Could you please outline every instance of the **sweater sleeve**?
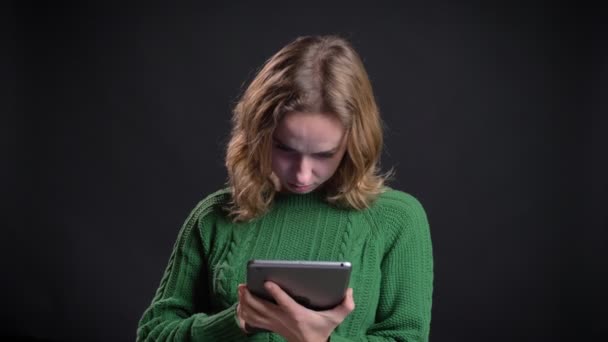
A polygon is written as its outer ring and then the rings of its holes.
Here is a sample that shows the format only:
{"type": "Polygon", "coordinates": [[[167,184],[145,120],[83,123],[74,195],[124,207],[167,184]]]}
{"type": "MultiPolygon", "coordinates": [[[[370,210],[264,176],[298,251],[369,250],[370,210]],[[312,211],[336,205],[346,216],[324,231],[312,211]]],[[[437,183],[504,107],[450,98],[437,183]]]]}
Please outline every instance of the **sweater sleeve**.
{"type": "Polygon", "coordinates": [[[392,225],[396,231],[394,241],[385,254],[381,266],[381,291],[374,324],[368,329],[365,336],[355,339],[348,339],[334,332],[330,341],[339,342],[356,340],[361,341],[428,341],[430,327],[433,283],[433,265],[432,246],[428,221],[424,210],[420,203],[412,196],[399,192],[400,211],[394,211],[395,215],[383,212],[383,216],[397,218],[392,222],[386,221],[386,230],[392,225]]]}
{"type": "Polygon", "coordinates": [[[192,212],[182,227],[180,231],[171,256],[160,285],[150,305],[140,319],[137,331],[137,341],[192,341],[225,339],[230,340],[236,340],[245,336],[241,331],[236,321],[235,310],[236,304],[222,311],[210,313],[208,304],[209,289],[207,283],[208,271],[205,266],[204,248],[200,226],[201,218],[210,211],[204,200],[192,212]]]}

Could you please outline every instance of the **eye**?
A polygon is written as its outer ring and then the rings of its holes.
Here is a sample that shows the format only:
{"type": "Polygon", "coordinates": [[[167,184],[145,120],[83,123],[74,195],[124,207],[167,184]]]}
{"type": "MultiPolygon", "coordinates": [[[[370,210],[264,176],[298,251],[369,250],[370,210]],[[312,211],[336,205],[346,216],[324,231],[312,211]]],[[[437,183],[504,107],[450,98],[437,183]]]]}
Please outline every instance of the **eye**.
{"type": "Polygon", "coordinates": [[[292,149],[282,144],[278,143],[274,143],[274,147],[278,148],[280,150],[285,151],[289,151],[287,152],[293,151],[292,149]]]}
{"type": "Polygon", "coordinates": [[[333,157],[334,155],[334,153],[318,153],[320,154],[315,154],[315,158],[316,157],[320,159],[329,159],[333,157]]]}

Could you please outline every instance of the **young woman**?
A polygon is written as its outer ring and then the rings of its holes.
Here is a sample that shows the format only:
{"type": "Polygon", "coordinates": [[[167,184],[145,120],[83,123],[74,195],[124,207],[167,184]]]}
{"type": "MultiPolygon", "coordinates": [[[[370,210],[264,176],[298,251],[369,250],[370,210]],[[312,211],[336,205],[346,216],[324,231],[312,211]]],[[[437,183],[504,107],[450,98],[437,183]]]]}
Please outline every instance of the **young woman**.
{"type": "Polygon", "coordinates": [[[359,56],[346,40],[333,36],[316,37],[300,37],[283,48],[270,58],[248,87],[234,110],[232,137],[227,148],[228,187],[206,197],[194,208],[181,229],[162,280],[150,306],[140,320],[137,335],[138,341],[180,340],[325,341],[428,341],[431,312],[433,275],[432,250],[428,222],[423,208],[413,196],[385,186],[385,175],[380,174],[379,161],[382,145],[382,126],[369,79],[359,56]],[[255,297],[247,289],[245,282],[247,261],[251,259],[349,261],[352,265],[350,286],[342,303],[328,311],[313,311],[299,305],[274,283],[266,282],[267,290],[275,297],[276,304],[255,297]],[[251,332],[248,327],[262,328],[268,332],[251,332]]]}

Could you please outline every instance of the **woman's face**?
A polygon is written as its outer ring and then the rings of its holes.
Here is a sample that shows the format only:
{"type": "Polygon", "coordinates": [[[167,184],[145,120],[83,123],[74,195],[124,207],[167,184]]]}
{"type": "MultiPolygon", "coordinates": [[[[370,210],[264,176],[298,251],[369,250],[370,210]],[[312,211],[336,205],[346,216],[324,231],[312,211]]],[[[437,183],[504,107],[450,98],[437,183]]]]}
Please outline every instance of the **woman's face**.
{"type": "Polygon", "coordinates": [[[278,124],[273,137],[272,158],[272,170],[278,181],[279,192],[307,193],[315,190],[332,177],[341,161],[346,149],[345,128],[335,115],[324,113],[313,113],[291,112],[285,115],[278,124]]]}

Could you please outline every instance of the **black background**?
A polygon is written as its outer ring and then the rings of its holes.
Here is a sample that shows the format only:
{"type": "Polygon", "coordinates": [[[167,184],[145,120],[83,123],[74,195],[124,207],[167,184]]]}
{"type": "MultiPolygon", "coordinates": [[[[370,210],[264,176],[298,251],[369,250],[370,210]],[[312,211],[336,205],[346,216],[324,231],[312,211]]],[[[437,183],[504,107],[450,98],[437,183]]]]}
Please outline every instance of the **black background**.
{"type": "Polygon", "coordinates": [[[337,33],[350,40],[365,61],[387,129],[382,166],[398,171],[392,186],[415,195],[427,210],[433,238],[435,262],[435,284],[431,341],[568,341],[597,340],[608,333],[606,320],[607,216],[604,206],[607,194],[608,64],[606,11],[597,7],[552,7],[539,3],[453,3],[445,1],[405,3],[289,2],[146,5],[24,2],[5,11],[3,80],[9,85],[2,98],[8,109],[3,116],[3,219],[2,334],[65,341],[134,341],[137,322],[157,288],[181,224],[199,199],[223,186],[226,177],[222,159],[230,127],[231,110],[244,87],[267,58],[299,35],[337,33]]]}

